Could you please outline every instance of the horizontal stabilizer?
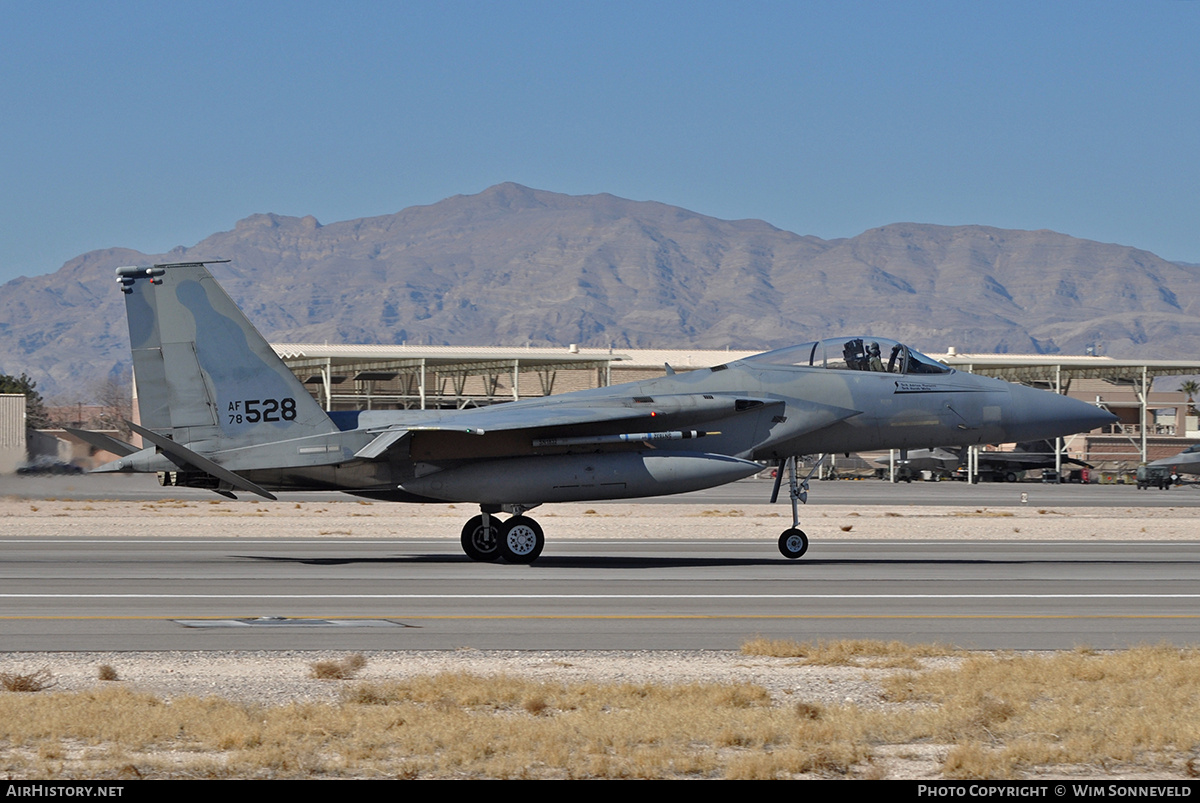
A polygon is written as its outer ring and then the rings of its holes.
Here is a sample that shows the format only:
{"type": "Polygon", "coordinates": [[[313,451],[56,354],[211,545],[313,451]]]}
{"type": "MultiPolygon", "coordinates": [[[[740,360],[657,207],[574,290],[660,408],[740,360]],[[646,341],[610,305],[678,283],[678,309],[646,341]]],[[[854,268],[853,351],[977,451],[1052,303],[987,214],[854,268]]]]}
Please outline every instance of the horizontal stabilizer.
{"type": "Polygon", "coordinates": [[[137,447],[103,433],[64,427],[64,430],[99,450],[110,452],[119,456],[124,457],[139,451],[137,447]]]}
{"type": "Polygon", "coordinates": [[[168,455],[198,470],[223,480],[232,486],[255,494],[276,502],[277,497],[253,483],[189,449],[161,435],[127,421],[133,431],[152,443],[168,455]]]}

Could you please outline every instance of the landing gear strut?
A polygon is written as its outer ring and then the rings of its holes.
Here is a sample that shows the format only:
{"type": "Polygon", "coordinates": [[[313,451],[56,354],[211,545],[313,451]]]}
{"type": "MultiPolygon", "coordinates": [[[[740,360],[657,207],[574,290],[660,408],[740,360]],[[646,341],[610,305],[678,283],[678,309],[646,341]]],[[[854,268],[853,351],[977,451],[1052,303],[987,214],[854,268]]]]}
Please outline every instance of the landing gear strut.
{"type": "Polygon", "coordinates": [[[461,533],[461,545],[465,554],[473,560],[491,563],[502,558],[507,562],[517,564],[529,564],[536,560],[543,550],[545,543],[543,531],[536,521],[521,514],[529,508],[518,505],[506,505],[501,508],[514,516],[503,522],[494,514],[500,512],[500,508],[487,509],[480,515],[472,518],[464,526],[461,533]]]}
{"type": "Polygon", "coordinates": [[[803,481],[799,481],[795,456],[780,461],[777,469],[776,480],[770,501],[774,504],[777,500],[785,467],[788,473],[789,483],[789,494],[791,502],[793,517],[792,527],[782,533],[778,541],[778,548],[783,556],[790,559],[797,559],[804,555],[808,548],[808,537],[799,527],[799,504],[806,504],[810,479],[824,459],[823,453],[803,481]]]}

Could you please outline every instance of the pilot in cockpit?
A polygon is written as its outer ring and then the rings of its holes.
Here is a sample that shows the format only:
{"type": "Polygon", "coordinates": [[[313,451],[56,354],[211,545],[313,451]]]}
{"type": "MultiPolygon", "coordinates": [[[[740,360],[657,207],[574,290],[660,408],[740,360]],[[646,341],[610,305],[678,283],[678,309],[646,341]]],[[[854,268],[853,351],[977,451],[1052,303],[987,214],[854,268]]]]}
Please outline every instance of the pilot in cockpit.
{"type": "Polygon", "coordinates": [[[884,372],[884,368],[881,357],[880,345],[876,342],[872,342],[868,349],[868,370],[874,372],[884,372]]]}

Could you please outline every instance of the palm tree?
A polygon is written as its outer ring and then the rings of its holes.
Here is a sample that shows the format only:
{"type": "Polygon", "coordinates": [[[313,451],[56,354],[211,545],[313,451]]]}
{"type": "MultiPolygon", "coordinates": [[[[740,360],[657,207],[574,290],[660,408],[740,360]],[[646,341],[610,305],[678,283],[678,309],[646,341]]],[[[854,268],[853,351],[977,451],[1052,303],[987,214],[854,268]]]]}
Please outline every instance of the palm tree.
{"type": "Polygon", "coordinates": [[[1180,389],[1187,397],[1187,415],[1196,415],[1197,411],[1193,403],[1195,395],[1200,392],[1200,383],[1194,380],[1188,380],[1180,384],[1180,389]]]}

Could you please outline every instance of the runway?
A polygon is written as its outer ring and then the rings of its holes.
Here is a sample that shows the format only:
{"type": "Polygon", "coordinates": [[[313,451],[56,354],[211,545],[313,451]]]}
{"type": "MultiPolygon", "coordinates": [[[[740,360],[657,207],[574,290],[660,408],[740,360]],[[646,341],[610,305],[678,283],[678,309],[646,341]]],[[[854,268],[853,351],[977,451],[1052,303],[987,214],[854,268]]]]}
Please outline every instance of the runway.
{"type": "Polygon", "coordinates": [[[754,635],[801,640],[863,638],[946,643],[968,648],[1054,649],[1200,642],[1200,491],[1190,487],[1161,491],[1095,485],[815,482],[801,518],[813,544],[801,562],[787,561],[775,549],[775,538],[791,519],[788,504],[767,505],[771,482],[751,479],[697,494],[633,502],[545,506],[535,512],[547,532],[547,550],[534,566],[472,563],[461,554],[457,534],[472,505],[372,505],[337,494],[292,495],[276,503],[223,501],[203,490],[158,488],[150,477],[8,478],[0,491],[0,652],[61,650],[426,649],[734,649],[754,635]]]}
{"type": "Polygon", "coordinates": [[[1195,644],[1200,628],[1200,544],[1193,542],[938,541],[820,540],[800,563],[785,560],[763,541],[662,539],[556,539],[534,566],[472,563],[460,554],[455,539],[96,537],[23,538],[8,531],[0,541],[0,651],[412,649],[734,649],[754,635],[801,640],[855,638],[936,642],[970,648],[1061,649],[1084,645],[1101,648],[1160,643],[1195,644]]]}

